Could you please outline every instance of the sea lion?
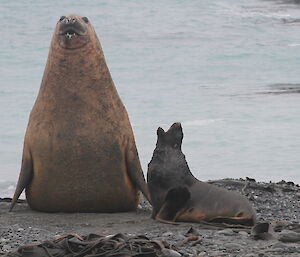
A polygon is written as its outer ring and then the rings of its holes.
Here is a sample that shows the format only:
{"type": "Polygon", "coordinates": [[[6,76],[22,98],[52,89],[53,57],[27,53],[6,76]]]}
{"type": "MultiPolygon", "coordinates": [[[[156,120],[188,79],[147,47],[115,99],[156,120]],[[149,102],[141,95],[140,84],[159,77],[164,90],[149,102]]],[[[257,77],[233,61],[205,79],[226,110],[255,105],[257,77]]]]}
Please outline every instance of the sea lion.
{"type": "Polygon", "coordinates": [[[147,180],[153,208],[152,217],[160,221],[167,222],[198,222],[202,221],[221,222],[249,225],[253,225],[255,221],[255,212],[246,198],[240,194],[200,181],[194,177],[189,168],[181,148],[183,136],[182,128],[180,123],[174,123],[166,133],[161,127],[157,131],[157,141],[153,156],[148,166],[147,180]]]}
{"type": "Polygon", "coordinates": [[[107,66],[99,40],[88,18],[72,14],[67,16],[62,16],[57,23],[52,39],[47,62],[38,96],[31,112],[24,142],[22,164],[18,182],[10,209],[11,210],[24,188],[26,188],[26,197],[31,208],[39,211],[50,212],[119,212],[135,210],[138,204],[139,190],[148,198],[148,190],[140,163],[133,133],[127,112],[117,92],[107,66]]]}

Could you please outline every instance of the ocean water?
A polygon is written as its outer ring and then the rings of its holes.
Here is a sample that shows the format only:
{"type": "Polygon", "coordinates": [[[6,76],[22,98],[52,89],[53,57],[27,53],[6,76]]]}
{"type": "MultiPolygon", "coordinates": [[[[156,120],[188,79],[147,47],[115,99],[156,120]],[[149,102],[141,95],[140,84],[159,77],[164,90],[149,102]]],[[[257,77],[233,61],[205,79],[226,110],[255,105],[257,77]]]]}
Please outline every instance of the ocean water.
{"type": "Polygon", "coordinates": [[[183,149],[190,167],[197,178],[204,180],[228,177],[238,178],[253,177],[260,181],[279,181],[283,179],[300,183],[300,23],[300,6],[290,1],[237,0],[193,1],[174,0],[128,1],[117,0],[103,1],[67,1],[0,0],[1,41],[0,47],[0,197],[11,196],[19,173],[24,135],[30,111],[38,92],[47,57],[51,36],[57,21],[61,15],[76,13],[88,17],[94,26],[102,44],[112,76],[131,119],[142,164],[145,174],[156,142],[156,129],[160,126],[167,130],[173,122],[182,122],[184,133],[183,149]]]}

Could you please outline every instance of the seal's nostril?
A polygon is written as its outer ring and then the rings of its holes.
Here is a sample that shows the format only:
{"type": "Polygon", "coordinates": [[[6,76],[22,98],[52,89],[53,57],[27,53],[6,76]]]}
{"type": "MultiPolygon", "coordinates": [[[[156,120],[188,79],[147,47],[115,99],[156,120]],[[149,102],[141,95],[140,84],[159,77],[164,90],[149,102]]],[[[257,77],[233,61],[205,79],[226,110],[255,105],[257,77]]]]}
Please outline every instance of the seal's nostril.
{"type": "Polygon", "coordinates": [[[71,21],[69,20],[71,19],[67,18],[65,19],[65,23],[69,23],[71,21]]]}
{"type": "Polygon", "coordinates": [[[64,20],[66,17],[67,16],[61,16],[59,20],[60,22],[64,20]]]}
{"type": "Polygon", "coordinates": [[[71,21],[73,23],[77,22],[75,21],[77,20],[73,18],[71,21]]]}

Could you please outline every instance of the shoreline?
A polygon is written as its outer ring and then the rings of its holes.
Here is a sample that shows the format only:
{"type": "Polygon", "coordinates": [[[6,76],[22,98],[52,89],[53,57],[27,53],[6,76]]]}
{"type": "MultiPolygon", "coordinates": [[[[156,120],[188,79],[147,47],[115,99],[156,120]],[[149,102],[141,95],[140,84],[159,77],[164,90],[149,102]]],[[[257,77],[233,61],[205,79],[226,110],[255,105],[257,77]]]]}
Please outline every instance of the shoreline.
{"type": "Polygon", "coordinates": [[[94,233],[105,235],[124,233],[135,235],[144,235],[153,240],[163,240],[175,244],[183,240],[184,236],[191,227],[201,236],[201,242],[192,247],[190,242],[178,248],[177,252],[183,256],[275,256],[300,256],[300,186],[293,183],[283,181],[276,183],[257,182],[250,178],[246,180],[236,179],[224,179],[208,182],[228,189],[237,191],[245,195],[250,201],[257,213],[257,222],[270,222],[275,229],[274,237],[268,240],[255,240],[249,230],[245,230],[221,227],[209,228],[197,223],[181,223],[177,225],[163,224],[151,219],[151,206],[142,198],[136,212],[111,214],[105,213],[55,213],[51,214],[32,211],[25,202],[17,204],[13,212],[8,212],[9,202],[0,200],[0,256],[10,251],[14,251],[20,246],[52,239],[56,237],[71,233],[83,235],[94,233]],[[279,239],[286,234],[299,236],[299,241],[293,242],[283,242],[279,239]]]}

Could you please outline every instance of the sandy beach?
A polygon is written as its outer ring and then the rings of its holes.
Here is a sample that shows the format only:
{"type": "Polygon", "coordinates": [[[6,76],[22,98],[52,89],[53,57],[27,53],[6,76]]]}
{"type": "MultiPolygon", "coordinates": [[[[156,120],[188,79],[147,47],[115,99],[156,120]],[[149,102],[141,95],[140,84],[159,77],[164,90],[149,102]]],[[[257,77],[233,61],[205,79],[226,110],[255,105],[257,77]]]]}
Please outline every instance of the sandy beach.
{"type": "Polygon", "coordinates": [[[146,235],[149,239],[162,240],[175,244],[185,239],[185,235],[191,227],[201,240],[195,245],[189,242],[174,250],[182,256],[290,256],[299,256],[300,252],[300,187],[291,182],[282,181],[277,183],[259,183],[252,180],[239,180],[225,179],[209,182],[215,185],[238,191],[246,195],[253,205],[257,213],[258,222],[270,222],[275,232],[269,240],[255,240],[250,229],[231,228],[222,226],[218,227],[207,227],[202,224],[188,223],[182,223],[178,225],[172,225],[160,223],[150,218],[151,206],[142,199],[136,212],[128,213],[103,214],[89,213],[76,213],[72,214],[60,213],[51,214],[32,211],[26,203],[19,203],[12,213],[8,212],[9,203],[4,201],[0,202],[0,255],[4,255],[10,252],[16,251],[19,246],[35,242],[41,242],[59,236],[71,233],[76,233],[80,235],[95,233],[102,235],[110,235],[120,233],[135,235],[146,235]]]}

